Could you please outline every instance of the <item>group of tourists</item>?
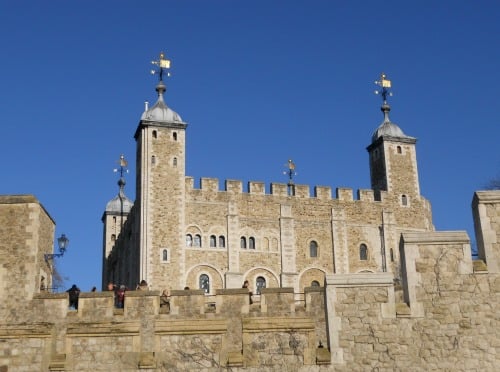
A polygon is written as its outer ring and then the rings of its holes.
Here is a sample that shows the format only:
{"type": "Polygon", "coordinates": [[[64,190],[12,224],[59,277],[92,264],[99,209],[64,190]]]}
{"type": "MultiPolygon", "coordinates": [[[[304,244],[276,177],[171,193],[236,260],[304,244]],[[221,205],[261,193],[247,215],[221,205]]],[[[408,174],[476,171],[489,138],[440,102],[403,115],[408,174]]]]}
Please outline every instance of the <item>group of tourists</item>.
{"type": "MultiPolygon", "coordinates": [[[[130,289],[123,285],[116,285],[110,281],[107,286],[107,291],[114,291],[114,304],[116,308],[120,309],[124,309],[124,304],[126,292],[130,289]]],[[[78,310],[78,302],[80,290],[74,283],[71,288],[66,291],[69,297],[69,308],[76,310],[78,310]]],[[[170,292],[166,289],[162,291],[160,298],[160,307],[165,307],[170,308],[170,292]]],[[[134,288],[137,290],[149,290],[148,284],[144,279],[134,288]]],[[[248,288],[249,292],[250,305],[252,303],[252,293],[249,288],[249,284],[248,280],[245,280],[241,288],[248,288]]],[[[92,292],[96,292],[96,287],[92,287],[92,292]]],[[[189,290],[189,287],[185,287],[184,290],[189,290]]]]}

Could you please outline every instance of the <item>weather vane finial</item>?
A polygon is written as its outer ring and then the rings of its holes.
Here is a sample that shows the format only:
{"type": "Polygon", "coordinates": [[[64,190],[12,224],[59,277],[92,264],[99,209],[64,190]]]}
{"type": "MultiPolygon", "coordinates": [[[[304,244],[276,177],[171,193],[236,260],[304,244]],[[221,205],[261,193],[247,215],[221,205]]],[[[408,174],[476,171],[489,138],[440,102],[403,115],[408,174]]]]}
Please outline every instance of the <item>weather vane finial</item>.
{"type": "Polygon", "coordinates": [[[125,158],[123,154],[122,154],[117,162],[118,162],[120,167],[113,170],[115,173],[118,172],[120,173],[120,178],[123,178],[124,173],[128,173],[128,168],[127,170],[128,163],[125,158]]]}
{"type": "Polygon", "coordinates": [[[295,187],[293,179],[293,177],[297,175],[295,171],[295,165],[291,159],[289,159],[287,164],[284,166],[288,168],[288,170],[283,172],[284,175],[288,175],[289,180],[287,184],[288,188],[288,192],[291,196],[295,195],[295,187]]]}
{"type": "Polygon", "coordinates": [[[171,61],[165,57],[165,53],[161,52],[158,60],[150,62],[158,68],[151,70],[151,74],[155,75],[156,74],[160,75],[159,76],[159,81],[163,81],[163,75],[165,71],[167,78],[171,74],[165,70],[170,69],[170,67],[171,61]]]}
{"type": "Polygon", "coordinates": [[[375,90],[375,94],[380,94],[382,97],[384,105],[387,104],[387,98],[388,96],[392,96],[392,92],[390,92],[391,86],[391,82],[383,72],[380,77],[380,80],[376,81],[374,83],[382,88],[379,92],[379,90],[375,90]]]}

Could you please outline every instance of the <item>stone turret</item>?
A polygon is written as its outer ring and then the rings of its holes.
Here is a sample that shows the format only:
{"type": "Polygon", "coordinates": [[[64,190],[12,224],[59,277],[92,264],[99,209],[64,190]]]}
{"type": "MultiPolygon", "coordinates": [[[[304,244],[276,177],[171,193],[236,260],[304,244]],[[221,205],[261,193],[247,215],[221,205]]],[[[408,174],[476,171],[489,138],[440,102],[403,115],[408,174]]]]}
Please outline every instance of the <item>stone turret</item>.
{"type": "Polygon", "coordinates": [[[375,193],[376,200],[380,200],[382,190],[394,194],[398,197],[403,205],[407,205],[411,199],[420,196],[420,190],[417,165],[415,143],[416,145],[416,138],[406,135],[397,124],[390,121],[389,114],[391,109],[387,101],[387,96],[391,95],[389,91],[391,84],[384,74],[378,84],[382,86],[383,105],[380,107],[384,115],[384,119],[380,126],[376,129],[372,136],[371,143],[367,148],[369,153],[371,186],[375,193]]]}
{"type": "Polygon", "coordinates": [[[164,70],[170,67],[170,62],[161,53],[159,61],[154,62],[160,67],[158,71],[160,79],[156,87],[158,98],[156,103],[150,108],[146,107],[135,133],[137,150],[136,197],[135,218],[138,237],[135,249],[139,254],[137,276],[130,279],[138,283],[141,279],[150,283],[160,283],[167,278],[179,280],[179,284],[171,283],[176,287],[180,286],[181,275],[184,271],[183,264],[183,243],[185,199],[185,132],[188,124],[183,122],[180,116],[166,105],[163,97],[167,87],[162,80],[164,70]]]}
{"type": "Polygon", "coordinates": [[[105,211],[102,217],[102,221],[104,225],[103,234],[103,246],[102,269],[102,290],[106,289],[107,283],[110,282],[114,282],[115,275],[113,266],[109,261],[109,257],[112,250],[115,245],[116,240],[122,231],[125,223],[127,220],[133,206],[133,201],[126,196],[124,190],[126,183],[123,175],[128,171],[126,170],[127,162],[122,154],[119,161],[121,168],[114,170],[120,172],[120,178],[118,182],[119,190],[117,195],[107,203],[105,211]]]}

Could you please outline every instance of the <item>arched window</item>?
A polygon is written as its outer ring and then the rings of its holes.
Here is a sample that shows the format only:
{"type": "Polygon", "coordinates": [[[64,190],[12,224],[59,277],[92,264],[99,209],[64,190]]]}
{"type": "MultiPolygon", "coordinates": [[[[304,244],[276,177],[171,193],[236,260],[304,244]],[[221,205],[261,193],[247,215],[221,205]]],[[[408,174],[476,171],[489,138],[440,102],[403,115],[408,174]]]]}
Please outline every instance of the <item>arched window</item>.
{"type": "Polygon", "coordinates": [[[114,241],[116,240],[116,235],[114,234],[111,235],[111,240],[114,241]]]}
{"type": "Polygon", "coordinates": [[[224,248],[225,246],[225,237],[221,235],[220,237],[219,235],[219,247],[224,248]]]}
{"type": "Polygon", "coordinates": [[[191,234],[187,234],[186,237],[186,245],[187,247],[191,247],[193,244],[193,239],[191,234]]]}
{"type": "Polygon", "coordinates": [[[402,154],[402,150],[401,146],[397,146],[397,152],[398,154],[402,154]]]}
{"type": "Polygon", "coordinates": [[[255,249],[255,239],[254,237],[250,237],[249,240],[249,249],[255,249]]]}
{"type": "Polygon", "coordinates": [[[193,245],[196,247],[201,247],[202,245],[201,240],[201,236],[198,234],[194,236],[194,240],[193,245]]]}
{"type": "Polygon", "coordinates": [[[240,242],[240,248],[245,249],[247,248],[246,238],[245,237],[241,237],[240,242]]]}
{"type": "Polygon", "coordinates": [[[261,294],[261,290],[262,288],[266,288],[266,281],[264,277],[260,276],[256,278],[256,294],[260,295],[261,294]]]}
{"type": "Polygon", "coordinates": [[[199,280],[199,289],[202,289],[207,295],[210,291],[210,280],[207,274],[201,274],[199,280]]]}
{"type": "Polygon", "coordinates": [[[173,140],[176,141],[177,141],[177,132],[173,132],[173,140]]]}
{"type": "Polygon", "coordinates": [[[360,256],[360,260],[367,260],[368,258],[368,250],[366,245],[365,244],[361,244],[360,246],[360,250],[359,252],[360,256]]]}
{"type": "Polygon", "coordinates": [[[210,238],[210,247],[216,247],[216,237],[215,235],[211,235],[210,238]]]}
{"type": "Polygon", "coordinates": [[[163,249],[162,256],[163,261],[168,261],[168,253],[167,249],[163,249]]]}
{"type": "Polygon", "coordinates": [[[311,257],[317,257],[318,253],[318,245],[316,241],[311,241],[309,247],[310,258],[311,257]]]}
{"type": "Polygon", "coordinates": [[[153,155],[151,157],[151,164],[154,165],[156,164],[156,157],[157,156],[153,155]]]}
{"type": "Polygon", "coordinates": [[[318,281],[315,280],[311,282],[311,286],[314,287],[320,287],[320,285],[318,281]]]}
{"type": "Polygon", "coordinates": [[[116,223],[117,219],[116,220],[116,216],[113,216],[113,223],[117,224],[116,223]]]}
{"type": "Polygon", "coordinates": [[[152,133],[153,138],[156,139],[157,137],[157,131],[155,130],[153,130],[152,133]]]}
{"type": "Polygon", "coordinates": [[[173,167],[177,167],[177,159],[175,156],[173,159],[173,167]]]}
{"type": "Polygon", "coordinates": [[[407,206],[408,204],[408,199],[406,195],[402,195],[401,197],[401,201],[403,206],[407,206]]]}

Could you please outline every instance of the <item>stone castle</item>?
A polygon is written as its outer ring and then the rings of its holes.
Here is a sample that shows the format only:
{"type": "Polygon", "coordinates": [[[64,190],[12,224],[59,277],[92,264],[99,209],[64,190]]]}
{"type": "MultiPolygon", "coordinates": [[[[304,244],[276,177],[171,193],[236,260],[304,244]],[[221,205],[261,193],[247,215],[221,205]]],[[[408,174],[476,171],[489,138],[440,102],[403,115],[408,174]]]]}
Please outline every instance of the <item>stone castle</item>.
{"type": "MultiPolygon", "coordinates": [[[[250,182],[245,193],[241,181],[228,180],[221,191],[217,179],[202,178],[200,190],[195,188],[193,178],[185,176],[185,145],[187,124],[164,103],[165,85],[160,77],[157,103],[145,109],[135,133],[137,144],[136,202],[125,196],[125,179],[119,178],[119,194],[107,204],[103,218],[103,292],[80,293],[78,310],[68,309],[68,294],[47,292],[52,282],[52,261],[45,256],[52,253],[55,222],[34,195],[0,195],[0,371],[259,371],[445,371],[498,370],[500,360],[500,191],[476,191],[472,203],[479,259],[472,260],[469,235],[464,231],[434,231],[430,203],[420,195],[415,140],[390,121],[387,97],[390,81],[381,76],[383,122],[374,132],[368,149],[372,190],[359,190],[355,199],[351,189],[337,189],[334,198],[330,187],[316,186],[312,196],[307,185],[272,183],[268,195],[264,183],[250,182]],[[113,292],[104,290],[108,282],[128,285],[124,308],[115,308],[113,292]],[[160,294],[165,288],[170,290],[169,306],[161,306],[160,294]],[[148,282],[150,290],[133,290],[142,279],[148,282]],[[253,296],[241,284],[248,279],[253,296]]],[[[168,62],[161,55],[158,63],[160,76],[168,62]]],[[[122,157],[120,165],[122,172],[127,162],[122,157]]]]}
{"type": "MultiPolygon", "coordinates": [[[[104,213],[103,289],[107,282],[124,284],[133,289],[142,280],[146,280],[154,290],[189,288],[203,289],[207,294],[214,294],[217,289],[240,287],[246,279],[257,295],[261,288],[289,287],[302,294],[306,287],[323,284],[326,275],[365,272],[396,272],[399,259],[398,244],[401,233],[433,231],[430,203],[420,194],[415,145],[416,139],[407,135],[389,119],[390,108],[384,95],[382,124],[376,129],[368,148],[372,190],[359,190],[355,200],[351,189],[337,189],[333,199],[331,187],[315,187],[313,196],[307,185],[271,183],[270,194],[265,194],[266,186],[260,182],[248,182],[248,193],[243,192],[242,181],[227,180],[222,192],[217,179],[201,178],[201,189],[194,188],[194,179],[185,175],[187,124],[164,103],[165,85],[161,80],[157,87],[158,101],[143,113],[135,133],[137,148],[136,202],[132,202],[124,194],[124,178],[119,181],[120,193],[109,202],[104,213]]],[[[380,84],[390,86],[389,80],[382,76],[380,84]]]]}

